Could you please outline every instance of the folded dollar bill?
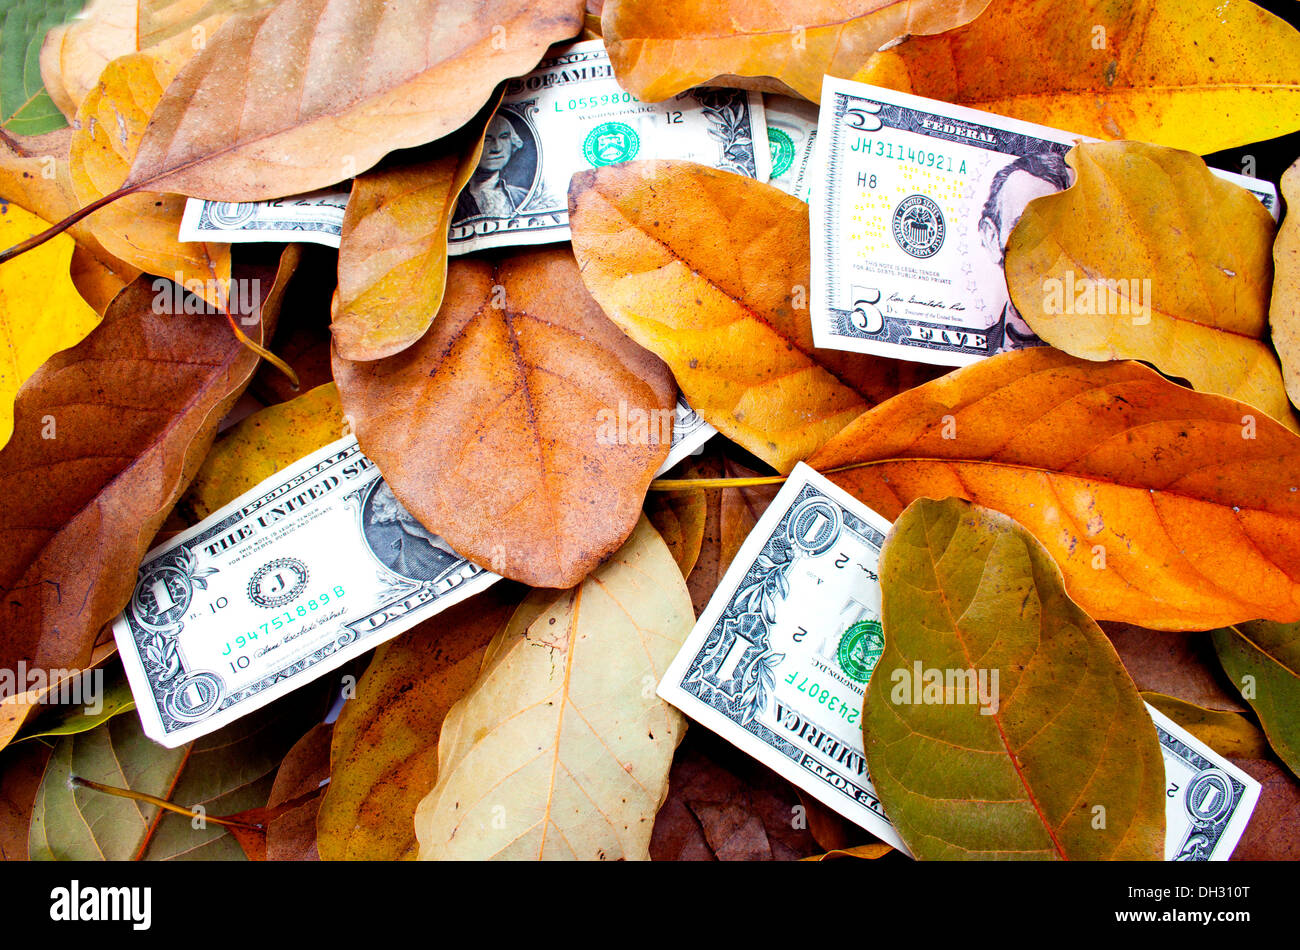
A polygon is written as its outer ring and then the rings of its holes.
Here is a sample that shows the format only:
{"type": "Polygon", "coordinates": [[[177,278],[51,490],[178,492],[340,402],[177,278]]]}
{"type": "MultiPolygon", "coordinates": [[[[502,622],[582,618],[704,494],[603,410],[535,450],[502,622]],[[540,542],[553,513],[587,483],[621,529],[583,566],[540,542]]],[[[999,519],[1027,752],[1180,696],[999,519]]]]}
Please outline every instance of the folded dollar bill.
{"type": "Polygon", "coordinates": [[[772,167],[770,183],[784,191],[808,202],[815,150],[819,112],[817,104],[791,97],[774,94],[764,94],[764,103],[772,167]]]}
{"type": "MultiPolygon", "coordinates": [[[[861,718],[866,684],[883,647],[877,567],[889,522],[801,462],[747,538],[658,688],[658,694],[693,719],[732,742],[835,811],[898,848],[907,851],[876,795],[866,768],[861,718]]],[[[1166,858],[1182,860],[1226,860],[1242,834],[1261,789],[1254,780],[1151,707],[1166,766],[1167,794],[1166,858]]]]}
{"type": "MultiPolygon", "coordinates": [[[[449,231],[450,256],[493,247],[542,244],[569,240],[567,194],[570,177],[577,171],[625,161],[656,158],[689,160],[767,181],[772,173],[762,94],[722,88],[694,88],[661,103],[644,103],[618,85],[601,39],[559,47],[532,72],[507,84],[504,99],[488,126],[480,163],[460,195],[449,231]]],[[[336,190],[265,202],[227,203],[188,199],[179,238],[185,241],[314,241],[338,248],[347,193],[336,190]]]]}
{"type": "MultiPolygon", "coordinates": [[[[1042,344],[1010,302],[1003,269],[1006,242],[1030,200],[1068,187],[1071,173],[1063,157],[1076,144],[1094,139],[993,114],[827,76],[824,80],[810,209],[812,234],[811,316],[815,345],[957,367],[1005,350],[1042,344]]],[[[1214,174],[1249,189],[1277,219],[1280,202],[1273,184],[1215,169],[1214,174]]]]}
{"type": "Polygon", "coordinates": [[[145,556],[131,600],[112,627],[146,735],[165,746],[176,747],[208,733],[309,682],[499,580],[497,576],[461,557],[416,521],[395,498],[377,469],[351,437],[332,443],[273,476],[145,556]]]}
{"type": "Polygon", "coordinates": [[[340,245],[343,219],[349,196],[348,188],[337,186],[297,196],[257,202],[232,203],[192,199],[187,200],[179,231],[179,240],[189,242],[247,243],[252,242],[313,242],[337,249],[340,245]]]}

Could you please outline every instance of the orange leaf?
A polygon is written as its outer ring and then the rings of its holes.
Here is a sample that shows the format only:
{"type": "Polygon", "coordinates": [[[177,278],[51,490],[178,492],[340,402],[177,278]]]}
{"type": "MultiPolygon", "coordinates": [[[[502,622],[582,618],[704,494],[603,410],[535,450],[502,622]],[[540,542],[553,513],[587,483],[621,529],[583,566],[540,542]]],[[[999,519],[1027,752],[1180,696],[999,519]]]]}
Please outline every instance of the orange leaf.
{"type": "Polygon", "coordinates": [[[906,393],[861,416],[808,462],[888,519],[894,518],[916,497],[963,497],[1011,516],[1042,542],[1063,570],[1068,593],[1093,617],[1170,630],[1205,629],[1259,617],[1287,622],[1300,620],[1300,437],[1243,403],[1182,388],[1135,362],[1084,362],[1047,347],[994,356],[906,393]],[[829,470],[846,465],[861,466],[835,474],[829,470]]]}
{"type": "Polygon", "coordinates": [[[696,85],[724,85],[797,95],[819,102],[823,74],[848,77],[880,47],[909,34],[937,34],[973,20],[990,0],[805,0],[797,4],[775,0],[679,0],[669,5],[656,0],[608,0],[600,21],[612,65],[622,86],[645,101],[660,101],[696,85]]]}

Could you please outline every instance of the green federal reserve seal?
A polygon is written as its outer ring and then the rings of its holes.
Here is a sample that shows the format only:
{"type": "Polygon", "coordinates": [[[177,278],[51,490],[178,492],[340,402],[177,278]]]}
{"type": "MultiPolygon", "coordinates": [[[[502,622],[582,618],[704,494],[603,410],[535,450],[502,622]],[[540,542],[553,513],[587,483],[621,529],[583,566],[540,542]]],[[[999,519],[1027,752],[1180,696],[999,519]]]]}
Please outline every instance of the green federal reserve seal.
{"type": "Polygon", "coordinates": [[[838,648],[838,661],[842,671],[853,680],[865,684],[881,655],[884,644],[882,626],[877,620],[863,620],[852,625],[842,636],[838,648]]]}
{"type": "Polygon", "coordinates": [[[595,127],[586,137],[583,151],[586,159],[593,168],[631,160],[635,157],[639,150],[639,136],[631,126],[621,122],[608,122],[595,127]]]}
{"type": "Polygon", "coordinates": [[[784,130],[768,125],[768,132],[771,151],[772,178],[776,178],[787,172],[793,163],[794,155],[794,145],[792,139],[784,130]]]}

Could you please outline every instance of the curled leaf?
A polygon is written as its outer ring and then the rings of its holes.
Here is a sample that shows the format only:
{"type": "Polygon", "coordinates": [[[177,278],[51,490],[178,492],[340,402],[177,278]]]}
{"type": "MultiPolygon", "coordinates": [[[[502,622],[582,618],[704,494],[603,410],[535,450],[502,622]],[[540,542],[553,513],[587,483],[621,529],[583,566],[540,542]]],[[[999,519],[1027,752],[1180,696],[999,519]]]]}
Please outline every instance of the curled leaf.
{"type": "Polygon", "coordinates": [[[226,21],[203,49],[182,68],[155,111],[124,186],[229,201],[254,201],[307,192],[353,177],[391,151],[428,143],[460,127],[480,109],[500,80],[525,73],[537,63],[549,44],[578,35],[583,15],[581,0],[432,0],[425,2],[283,0],[270,8],[226,21]],[[357,50],[358,37],[366,37],[365,54],[357,50]],[[265,55],[266,44],[272,44],[277,55],[265,55]]]}
{"type": "Polygon", "coordinates": [[[1275,137],[1299,127],[1300,72],[1294,67],[1300,52],[1300,34],[1284,20],[1253,3],[1191,0],[993,0],[982,15],[966,26],[938,36],[916,37],[872,57],[853,79],[1100,138],[1141,140],[1203,154],[1275,137]]]}
{"type": "Polygon", "coordinates": [[[439,156],[419,164],[367,172],[355,178],[342,226],[338,271],[339,288],[331,326],[335,348],[345,360],[373,360],[396,354],[420,338],[427,331],[439,309],[446,284],[448,260],[448,228],[459,194],[479,161],[488,114],[493,110],[490,103],[474,122],[438,145],[439,156]]]}
{"type": "Polygon", "coordinates": [[[1216,393],[1254,405],[1294,431],[1300,431],[1284,389],[1281,370],[1265,339],[1270,287],[1269,255],[1274,231],[1272,217],[1251,193],[1212,174],[1199,156],[1135,142],[1080,144],[1066,158],[1078,176],[1070,189],[1031,201],[1011,236],[1006,251],[1006,278],[1016,307],[1039,338],[1085,360],[1141,359],[1203,391],[1216,393]]]}

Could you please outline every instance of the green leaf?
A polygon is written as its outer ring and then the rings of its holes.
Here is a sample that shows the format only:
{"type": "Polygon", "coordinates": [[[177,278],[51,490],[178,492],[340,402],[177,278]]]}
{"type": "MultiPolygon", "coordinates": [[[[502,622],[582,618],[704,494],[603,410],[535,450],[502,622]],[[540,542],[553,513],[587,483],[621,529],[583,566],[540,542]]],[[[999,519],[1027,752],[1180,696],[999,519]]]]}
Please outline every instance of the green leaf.
{"type": "Polygon", "coordinates": [[[1142,691],[1141,695],[1144,701],[1161,712],[1224,757],[1256,759],[1268,757],[1268,744],[1265,736],[1255,724],[1242,713],[1211,709],[1172,696],[1150,691],[1142,691]]]}
{"type": "MultiPolygon", "coordinates": [[[[14,743],[36,738],[66,736],[88,731],[101,725],[120,713],[133,711],[136,706],[124,673],[119,665],[115,665],[111,673],[93,669],[82,675],[89,678],[104,675],[106,682],[100,695],[87,697],[97,701],[75,705],[56,707],[36,720],[28,729],[14,739],[14,743]]],[[[89,688],[83,679],[83,690],[89,688]]]]}
{"type": "Polygon", "coordinates": [[[1290,771],[1300,777],[1300,676],[1295,672],[1299,625],[1256,621],[1213,631],[1212,638],[1216,651],[1226,673],[1255,711],[1270,745],[1290,771]]]}
{"type": "Polygon", "coordinates": [[[880,573],[885,649],[868,685],[863,723],[868,769],[886,813],[917,858],[1162,859],[1164,850],[1164,767],[1154,725],[1115,651],[1095,622],[1065,594],[1061,573],[1043,545],[1011,518],[960,499],[914,501],[898,518],[882,550],[880,573]]]}
{"type": "Polygon", "coordinates": [[[0,0],[0,126],[14,134],[35,135],[56,130],[68,124],[45,90],[40,70],[40,51],[47,32],[53,27],[68,21],[84,8],[85,0],[0,0]]]}
{"type": "Polygon", "coordinates": [[[72,776],[163,798],[180,806],[212,816],[226,816],[266,805],[278,766],[291,746],[324,714],[323,692],[335,683],[328,677],[315,688],[307,687],[186,746],[168,750],[144,736],[137,716],[118,716],[92,730],[62,737],[56,744],[37,795],[29,833],[29,853],[32,860],[93,860],[244,859],[243,851],[226,828],[212,821],[195,828],[195,819],[72,784],[72,776]]]}

